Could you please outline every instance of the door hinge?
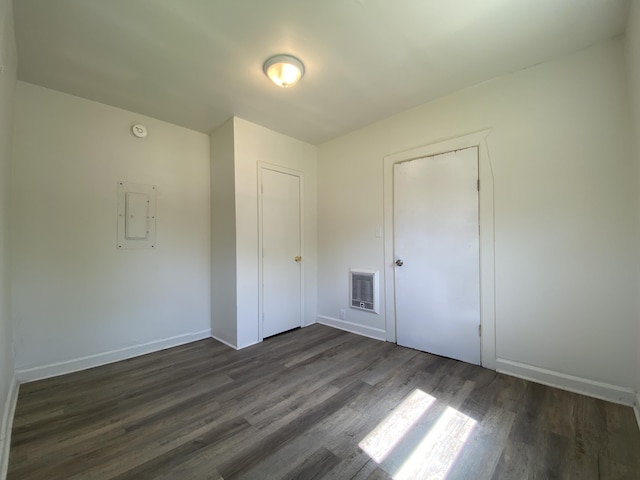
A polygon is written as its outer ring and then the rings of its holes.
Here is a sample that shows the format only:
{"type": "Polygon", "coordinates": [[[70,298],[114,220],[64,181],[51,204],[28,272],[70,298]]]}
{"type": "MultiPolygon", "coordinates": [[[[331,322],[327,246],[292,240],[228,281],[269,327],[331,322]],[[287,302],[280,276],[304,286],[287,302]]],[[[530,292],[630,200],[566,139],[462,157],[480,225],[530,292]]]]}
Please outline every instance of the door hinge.
{"type": "Polygon", "coordinates": [[[480,191],[480,182],[478,178],[477,183],[477,191],[480,191]]]}
{"type": "Polygon", "coordinates": [[[482,324],[478,325],[478,335],[481,336],[482,334],[482,330],[481,325],[482,324]]]}

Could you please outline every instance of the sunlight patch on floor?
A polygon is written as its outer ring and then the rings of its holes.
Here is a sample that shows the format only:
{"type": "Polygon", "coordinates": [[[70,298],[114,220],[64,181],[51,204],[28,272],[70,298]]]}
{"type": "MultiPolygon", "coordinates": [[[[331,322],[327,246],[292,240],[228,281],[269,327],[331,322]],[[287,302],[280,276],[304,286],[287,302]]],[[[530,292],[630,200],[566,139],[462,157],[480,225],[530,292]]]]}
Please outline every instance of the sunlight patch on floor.
{"type": "Polygon", "coordinates": [[[417,479],[444,480],[447,474],[455,462],[466,441],[473,430],[477,422],[473,419],[453,408],[447,407],[436,423],[419,443],[404,462],[400,468],[393,476],[393,480],[410,480],[417,479]]]}
{"type": "Polygon", "coordinates": [[[364,451],[377,463],[381,463],[402,439],[405,435],[431,406],[434,402],[435,398],[420,390],[416,389],[397,407],[370,433],[359,443],[360,448],[364,451]]]}

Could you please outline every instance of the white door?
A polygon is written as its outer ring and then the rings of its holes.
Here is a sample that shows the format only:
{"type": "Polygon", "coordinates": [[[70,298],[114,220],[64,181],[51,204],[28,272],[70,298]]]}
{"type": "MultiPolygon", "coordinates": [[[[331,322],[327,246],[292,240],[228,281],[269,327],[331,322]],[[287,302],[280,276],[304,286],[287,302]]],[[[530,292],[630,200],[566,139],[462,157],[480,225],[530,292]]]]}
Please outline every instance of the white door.
{"type": "Polygon", "coordinates": [[[397,342],[401,345],[480,365],[479,217],[478,206],[478,148],[474,147],[458,151],[394,164],[394,236],[396,315],[397,342]]]}
{"type": "Polygon", "coordinates": [[[301,248],[301,212],[300,203],[301,197],[300,176],[262,167],[261,171],[262,239],[262,334],[263,338],[277,334],[301,326],[302,313],[301,248]]]}

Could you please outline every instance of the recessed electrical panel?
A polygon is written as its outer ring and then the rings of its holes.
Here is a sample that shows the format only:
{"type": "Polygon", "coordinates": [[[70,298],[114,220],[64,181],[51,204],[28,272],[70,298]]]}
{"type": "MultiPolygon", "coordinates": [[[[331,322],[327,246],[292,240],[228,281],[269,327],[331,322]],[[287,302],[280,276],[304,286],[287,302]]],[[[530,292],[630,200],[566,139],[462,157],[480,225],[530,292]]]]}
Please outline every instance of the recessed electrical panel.
{"type": "Polygon", "coordinates": [[[156,186],[130,183],[121,181],[118,185],[118,228],[117,249],[146,248],[156,248],[156,195],[157,191],[156,186]]]}

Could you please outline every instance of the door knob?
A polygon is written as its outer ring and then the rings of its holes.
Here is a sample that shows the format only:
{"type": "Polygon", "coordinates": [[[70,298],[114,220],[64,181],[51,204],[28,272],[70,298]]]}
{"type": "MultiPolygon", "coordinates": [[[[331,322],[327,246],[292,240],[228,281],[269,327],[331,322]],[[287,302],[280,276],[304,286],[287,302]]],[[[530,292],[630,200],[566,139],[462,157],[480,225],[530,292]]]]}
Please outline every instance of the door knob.
{"type": "Polygon", "coordinates": [[[397,259],[395,262],[395,264],[399,267],[403,265],[403,261],[401,259],[397,259]]]}
{"type": "Polygon", "coordinates": [[[296,261],[294,262],[301,262],[302,258],[301,256],[295,256],[294,260],[296,261]]]}

